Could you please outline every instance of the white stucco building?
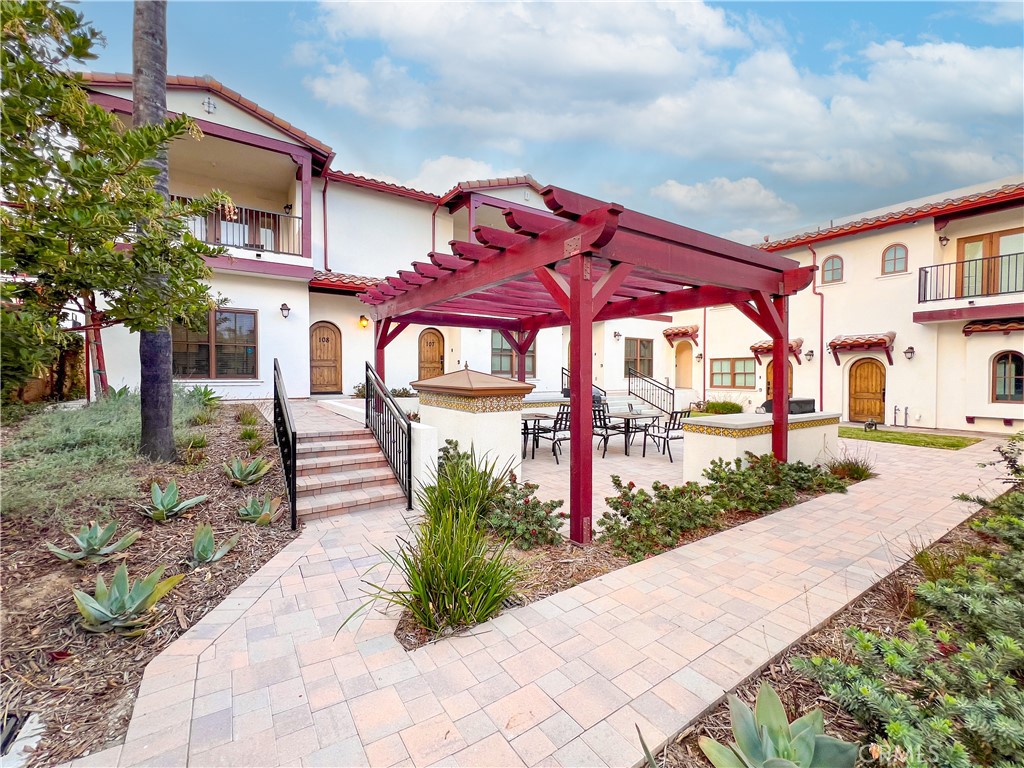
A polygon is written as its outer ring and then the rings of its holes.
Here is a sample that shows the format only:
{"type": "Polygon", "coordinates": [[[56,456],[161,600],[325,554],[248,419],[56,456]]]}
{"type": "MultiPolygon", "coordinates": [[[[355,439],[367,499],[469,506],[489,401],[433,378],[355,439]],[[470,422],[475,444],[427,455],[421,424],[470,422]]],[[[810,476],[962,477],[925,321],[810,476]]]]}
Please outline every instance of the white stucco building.
{"type": "MultiPolygon", "coordinates": [[[[196,117],[205,135],[202,141],[180,140],[169,149],[171,194],[189,198],[217,187],[230,195],[239,211],[233,219],[217,213],[191,224],[198,238],[229,247],[230,257],[212,260],[211,290],[227,298],[204,333],[175,329],[174,369],[181,381],[209,385],[230,399],[266,398],[271,394],[273,359],[279,359],[291,397],[348,394],[364,379],[365,362],[374,360],[373,327],[357,294],[435,251],[448,252],[450,239],[470,240],[474,225],[504,226],[503,207],[544,208],[539,184],[529,176],[464,183],[439,196],[331,169],[331,148],[216,81],[206,78],[172,77],[168,79],[168,110],[196,117]]],[[[838,225],[765,244],[766,249],[820,268],[814,286],[791,300],[790,336],[794,339],[793,396],[815,398],[818,408],[842,412],[844,419],[892,421],[894,405],[913,427],[1016,431],[1024,424],[1024,181],[1018,178],[873,212],[838,225]]],[[[675,388],[677,408],[699,399],[734,399],[750,411],[768,398],[764,364],[770,356],[754,356],[760,337],[752,324],[733,308],[712,308],[659,319],[622,320],[594,325],[594,384],[610,391],[626,390],[629,366],[675,388]]],[[[391,387],[465,367],[506,376],[516,371],[512,351],[495,331],[410,326],[386,349],[386,379],[391,387]]],[[[560,391],[568,354],[568,329],[541,330],[527,364],[528,381],[540,392],[560,391]]],[[[110,385],[139,385],[138,337],[116,327],[102,333],[110,385]]],[[[131,111],[130,76],[92,73],[84,77],[95,102],[126,117],[131,111]]]]}

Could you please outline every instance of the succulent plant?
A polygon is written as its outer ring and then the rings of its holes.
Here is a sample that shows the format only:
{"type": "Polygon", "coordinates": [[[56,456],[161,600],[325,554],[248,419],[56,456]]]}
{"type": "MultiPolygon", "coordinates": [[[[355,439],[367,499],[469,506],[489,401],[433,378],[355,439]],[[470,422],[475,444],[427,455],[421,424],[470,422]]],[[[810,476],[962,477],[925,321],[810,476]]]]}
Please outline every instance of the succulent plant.
{"type": "Polygon", "coordinates": [[[763,682],[758,692],[753,711],[733,694],[728,697],[734,741],[727,747],[708,737],[700,737],[699,747],[716,768],[853,768],[858,752],[856,745],[825,735],[822,710],[816,709],[790,724],[781,701],[769,684],[763,682]]]}
{"type": "Polygon", "coordinates": [[[226,541],[218,550],[216,546],[211,524],[205,523],[197,526],[193,539],[192,556],[193,564],[213,563],[224,557],[237,543],[240,537],[237,533],[226,541]]]}
{"type": "Polygon", "coordinates": [[[136,530],[131,532],[113,544],[108,545],[114,534],[118,524],[114,520],[102,529],[96,521],[90,521],[89,525],[83,525],[77,535],[69,534],[81,551],[71,552],[60,548],[48,542],[45,543],[47,549],[62,560],[81,564],[85,562],[102,563],[111,559],[115,554],[124,550],[139,538],[141,531],[136,530]]]}
{"type": "Polygon", "coordinates": [[[101,574],[97,576],[95,592],[92,596],[77,589],[73,590],[73,597],[82,619],[81,624],[86,631],[100,633],[112,631],[128,636],[142,635],[150,618],[146,615],[155,604],[185,577],[179,574],[160,581],[165,566],[160,567],[140,582],[130,583],[125,563],[121,563],[116,569],[109,590],[101,574]]]}
{"type": "Polygon", "coordinates": [[[142,508],[140,513],[158,522],[164,522],[179,515],[185,510],[205,501],[208,497],[206,494],[179,502],[179,490],[175,480],[171,480],[165,490],[161,490],[158,484],[154,482],[151,487],[152,506],[142,508]]]}
{"type": "Polygon", "coordinates": [[[207,408],[213,408],[219,405],[222,398],[209,386],[204,385],[202,386],[196,386],[189,390],[188,395],[190,396],[203,406],[207,408]]]}
{"type": "Polygon", "coordinates": [[[224,463],[224,469],[232,484],[238,486],[244,486],[256,483],[271,469],[273,462],[260,457],[255,458],[250,462],[246,463],[236,456],[230,464],[224,463]]]}
{"type": "Polygon", "coordinates": [[[246,500],[245,505],[238,510],[239,518],[246,522],[252,522],[262,526],[268,526],[274,521],[276,512],[281,502],[281,497],[271,498],[268,493],[262,500],[257,497],[250,497],[246,500]]]}

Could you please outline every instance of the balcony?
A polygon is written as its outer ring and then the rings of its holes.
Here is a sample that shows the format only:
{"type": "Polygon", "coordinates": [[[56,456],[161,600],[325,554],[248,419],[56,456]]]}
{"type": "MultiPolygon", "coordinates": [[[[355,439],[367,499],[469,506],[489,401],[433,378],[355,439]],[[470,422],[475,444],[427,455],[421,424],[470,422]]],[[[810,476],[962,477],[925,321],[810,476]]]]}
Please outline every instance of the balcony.
{"type": "MultiPolygon", "coordinates": [[[[204,217],[192,217],[188,222],[188,229],[194,237],[205,243],[260,252],[302,256],[301,217],[257,209],[236,206],[231,216],[223,209],[219,209],[204,217]]],[[[185,203],[190,202],[189,198],[172,196],[173,200],[185,203]]]]}
{"type": "Polygon", "coordinates": [[[1015,253],[980,259],[967,260],[924,267],[919,269],[919,303],[956,299],[968,299],[1014,293],[1024,292],[1024,253],[1015,253]]]}

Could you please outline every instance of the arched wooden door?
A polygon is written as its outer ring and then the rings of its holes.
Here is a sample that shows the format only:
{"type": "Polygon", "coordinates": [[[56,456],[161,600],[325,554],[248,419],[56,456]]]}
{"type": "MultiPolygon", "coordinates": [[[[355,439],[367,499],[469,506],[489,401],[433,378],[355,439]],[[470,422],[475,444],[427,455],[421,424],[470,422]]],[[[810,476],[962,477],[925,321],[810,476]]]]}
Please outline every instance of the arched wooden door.
{"type": "MultiPolygon", "coordinates": [[[[773,361],[769,361],[766,366],[765,377],[766,375],[766,399],[771,401],[773,390],[773,361]]],[[[793,367],[792,363],[787,361],[788,383],[788,392],[790,398],[793,394],[793,367]]]]}
{"type": "Polygon", "coordinates": [[[442,334],[434,329],[426,329],[419,335],[418,372],[420,380],[442,375],[444,371],[444,340],[442,334]]]}
{"type": "Polygon", "coordinates": [[[883,424],[885,420],[885,366],[875,359],[865,358],[852,363],[849,375],[849,421],[854,422],[866,422],[871,419],[883,424]]]}
{"type": "Polygon", "coordinates": [[[310,390],[312,394],[337,394],[342,392],[342,342],[340,330],[331,322],[320,321],[313,324],[310,329],[310,390]]]}

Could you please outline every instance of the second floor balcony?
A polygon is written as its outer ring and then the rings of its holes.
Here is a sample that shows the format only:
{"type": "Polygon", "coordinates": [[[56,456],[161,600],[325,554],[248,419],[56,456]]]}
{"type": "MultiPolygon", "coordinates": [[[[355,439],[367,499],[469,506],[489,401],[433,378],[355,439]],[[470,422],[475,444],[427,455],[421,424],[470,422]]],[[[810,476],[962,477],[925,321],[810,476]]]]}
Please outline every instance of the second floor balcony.
{"type": "MultiPolygon", "coordinates": [[[[302,256],[301,217],[253,208],[236,206],[233,211],[219,209],[204,217],[194,217],[189,220],[188,228],[192,235],[201,241],[211,244],[253,251],[302,256]]],[[[173,196],[176,201],[187,202],[188,198],[173,196]]]]}
{"type": "Polygon", "coordinates": [[[919,268],[918,303],[955,299],[968,299],[1014,293],[1024,292],[1024,253],[1013,253],[986,258],[964,260],[919,268]]]}

